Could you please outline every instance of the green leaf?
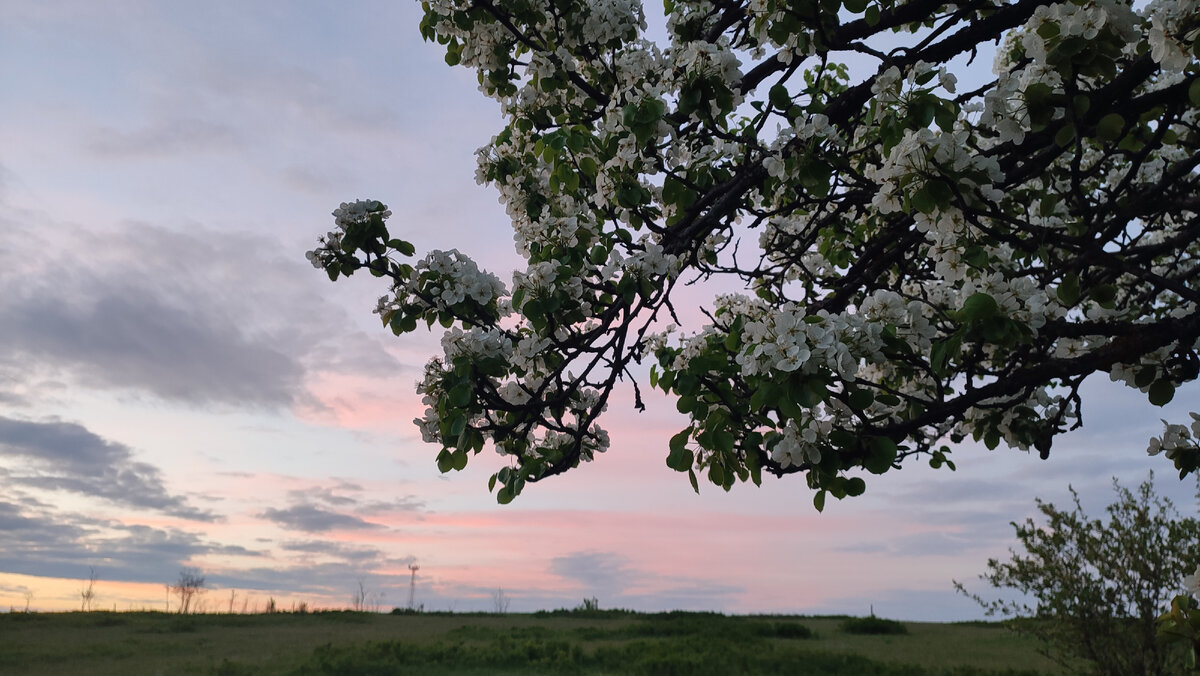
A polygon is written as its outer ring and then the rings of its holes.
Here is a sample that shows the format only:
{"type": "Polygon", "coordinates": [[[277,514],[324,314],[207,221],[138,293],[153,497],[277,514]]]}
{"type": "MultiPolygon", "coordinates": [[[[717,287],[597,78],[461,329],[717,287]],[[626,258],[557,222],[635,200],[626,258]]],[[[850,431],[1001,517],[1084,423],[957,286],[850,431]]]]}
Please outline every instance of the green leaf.
{"type": "Polygon", "coordinates": [[[900,404],[901,400],[898,396],[888,393],[881,393],[876,395],[876,400],[888,406],[896,406],[900,404]]]}
{"type": "Polygon", "coordinates": [[[676,393],[682,396],[691,396],[699,392],[700,386],[700,380],[695,376],[687,373],[683,373],[676,378],[674,388],[676,393]]]}
{"type": "Polygon", "coordinates": [[[1078,277],[1075,273],[1070,273],[1065,275],[1062,282],[1059,286],[1056,293],[1059,300],[1067,307],[1072,307],[1078,302],[1081,294],[1080,281],[1078,277]]]}
{"type": "Polygon", "coordinates": [[[849,479],[845,486],[845,490],[847,495],[852,497],[862,495],[865,491],[866,485],[864,480],[858,477],[854,477],[849,479]]]}
{"type": "Polygon", "coordinates": [[[396,245],[393,245],[393,248],[403,255],[408,256],[412,256],[415,252],[415,248],[413,244],[409,242],[401,240],[392,240],[392,242],[400,242],[396,245]]]}
{"type": "MultiPolygon", "coordinates": [[[[880,11],[878,7],[874,5],[869,5],[865,11],[864,18],[867,25],[872,27],[876,25],[880,22],[880,11]]],[[[820,511],[822,507],[818,507],[818,511],[820,511]]]]}
{"type": "Polygon", "coordinates": [[[1048,40],[1052,38],[1057,37],[1060,33],[1060,28],[1058,22],[1054,21],[1045,21],[1040,24],[1036,32],[1038,36],[1048,40]]]}
{"type": "Polygon", "coordinates": [[[966,299],[957,315],[961,322],[970,323],[980,321],[996,314],[998,306],[994,298],[984,292],[976,292],[966,299]]]}
{"type": "Polygon", "coordinates": [[[689,480],[693,489],[695,493],[699,494],[699,490],[697,477],[695,473],[692,469],[688,469],[689,480]]]}
{"type": "Polygon", "coordinates": [[[591,177],[595,177],[598,172],[598,166],[594,158],[590,156],[584,156],[579,161],[579,167],[581,172],[585,175],[591,177]]]}
{"type": "Polygon", "coordinates": [[[776,397],[776,387],[772,381],[768,380],[759,385],[752,394],[750,400],[750,410],[756,412],[760,410],[765,406],[769,404],[773,404],[776,397]]]}
{"type": "Polygon", "coordinates": [[[448,432],[450,437],[459,437],[466,427],[467,420],[466,416],[461,413],[455,414],[450,423],[448,432]]]}
{"type": "Polygon", "coordinates": [[[831,444],[838,448],[850,448],[856,444],[858,437],[854,434],[844,429],[838,428],[834,428],[830,433],[828,437],[831,444]]]}
{"type": "Polygon", "coordinates": [[[944,375],[949,364],[958,357],[961,349],[962,337],[961,333],[954,333],[949,339],[935,343],[930,352],[930,365],[935,374],[939,375],[944,375]]]}
{"type": "Polygon", "coordinates": [[[1051,193],[1042,197],[1039,206],[1039,216],[1048,217],[1054,214],[1061,199],[1056,195],[1051,193]]]}
{"type": "Polygon", "coordinates": [[[867,0],[844,0],[844,7],[850,12],[854,14],[862,13],[867,6],[867,0]]]}
{"type": "Polygon", "coordinates": [[[935,110],[935,120],[939,128],[947,132],[952,132],[958,117],[959,109],[951,102],[945,101],[935,110]]]}
{"type": "Polygon", "coordinates": [[[1089,97],[1084,94],[1077,94],[1072,99],[1072,109],[1077,116],[1084,116],[1090,108],[1091,103],[1089,97]]]}
{"type": "Polygon", "coordinates": [[[913,128],[919,129],[928,127],[933,122],[938,106],[938,100],[934,97],[926,95],[918,98],[910,104],[909,117],[913,122],[913,128]]]}
{"type": "Polygon", "coordinates": [[[910,196],[910,203],[913,208],[922,213],[927,215],[933,213],[939,206],[927,183],[910,196]]]}
{"type": "Polygon", "coordinates": [[[787,89],[783,84],[776,84],[769,89],[769,100],[773,106],[781,110],[787,110],[792,104],[790,94],[787,89]]]}
{"type": "Polygon", "coordinates": [[[714,433],[713,438],[714,446],[714,450],[724,453],[730,453],[734,450],[735,442],[735,438],[731,432],[725,429],[720,429],[714,433]]]}
{"type": "Polygon", "coordinates": [[[818,512],[822,512],[825,505],[826,491],[823,489],[818,491],[814,496],[813,503],[818,512]]]}
{"type": "Polygon", "coordinates": [[[1160,407],[1165,405],[1172,400],[1175,392],[1175,387],[1171,382],[1161,379],[1152,384],[1148,391],[1149,402],[1154,405],[1160,407]]]}
{"type": "Polygon", "coordinates": [[[1136,387],[1141,388],[1147,387],[1153,383],[1157,376],[1157,369],[1152,366],[1148,366],[1139,370],[1136,374],[1134,383],[1136,387]]]}
{"type": "Polygon", "coordinates": [[[470,382],[461,382],[451,389],[448,394],[451,405],[455,407],[464,407],[471,401],[473,392],[470,382]]]}
{"type": "Polygon", "coordinates": [[[895,442],[885,436],[869,437],[867,443],[869,455],[863,462],[863,467],[873,474],[883,474],[890,470],[897,456],[898,448],[895,442]]]}
{"type": "Polygon", "coordinates": [[[863,389],[859,388],[851,391],[848,398],[849,403],[852,408],[860,410],[868,408],[873,403],[875,398],[873,393],[868,389],[863,389]]]}
{"type": "Polygon", "coordinates": [[[1117,291],[1116,285],[1107,284],[1096,286],[1090,290],[1089,296],[1102,307],[1108,309],[1113,309],[1117,291]]]}
{"type": "Polygon", "coordinates": [[[981,270],[987,268],[990,262],[990,257],[987,252],[982,246],[974,245],[968,247],[962,255],[962,259],[972,267],[981,270]]]}
{"type": "Polygon", "coordinates": [[[667,466],[672,469],[681,472],[690,470],[694,461],[694,454],[685,446],[690,437],[690,430],[684,430],[673,436],[670,442],[670,452],[666,460],[667,466]]]}
{"type": "Polygon", "coordinates": [[[1075,140],[1076,132],[1074,125],[1068,123],[1059,129],[1055,134],[1054,141],[1057,145],[1064,148],[1072,144],[1075,140]]]}
{"type": "Polygon", "coordinates": [[[719,463],[712,463],[709,467],[708,479],[714,484],[720,486],[724,486],[725,482],[725,470],[719,463]]]}
{"type": "Polygon", "coordinates": [[[744,458],[745,467],[749,470],[750,478],[756,486],[761,486],[761,465],[759,455],[753,450],[747,452],[744,458]]]}
{"type": "Polygon", "coordinates": [[[1108,141],[1114,141],[1119,138],[1124,127],[1125,122],[1123,117],[1117,113],[1110,113],[1102,118],[1097,125],[1097,136],[1102,139],[1108,141]]]}
{"type": "Polygon", "coordinates": [[[1200,79],[1195,79],[1189,87],[1188,93],[1190,101],[1193,106],[1200,106],[1200,79]]]}

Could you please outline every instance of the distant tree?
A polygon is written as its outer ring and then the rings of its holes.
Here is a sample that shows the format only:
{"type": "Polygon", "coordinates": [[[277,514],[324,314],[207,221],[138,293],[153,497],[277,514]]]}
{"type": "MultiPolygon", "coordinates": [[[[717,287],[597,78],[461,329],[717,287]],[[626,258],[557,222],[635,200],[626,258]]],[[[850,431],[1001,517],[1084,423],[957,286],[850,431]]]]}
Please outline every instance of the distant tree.
{"type": "Polygon", "coordinates": [[[359,612],[364,612],[367,608],[367,600],[369,595],[365,587],[365,581],[360,577],[357,581],[357,589],[354,594],[352,601],[352,610],[359,612]]]}
{"type": "Polygon", "coordinates": [[[511,601],[510,597],[505,592],[501,586],[497,590],[492,593],[493,608],[493,612],[502,614],[507,612],[511,601]]]}
{"type": "Polygon", "coordinates": [[[206,580],[204,575],[198,569],[190,568],[181,569],[177,582],[171,586],[171,591],[178,597],[179,603],[177,612],[185,614],[192,610],[197,597],[204,592],[206,580]]]}
{"type": "Polygon", "coordinates": [[[90,575],[86,585],[81,591],[81,611],[87,612],[91,610],[96,597],[94,587],[97,577],[94,567],[90,567],[90,575]]]}
{"type": "Polygon", "coordinates": [[[1087,517],[1073,488],[1073,508],[1066,511],[1037,499],[1037,506],[1046,521],[1040,523],[1028,518],[1023,524],[1012,523],[1023,552],[1012,551],[1010,561],[988,560],[988,572],[980,577],[997,589],[1018,591],[1024,598],[1013,600],[986,600],[955,582],[957,589],[982,605],[988,613],[1020,618],[1012,626],[1045,641],[1048,655],[1067,665],[1083,659],[1096,673],[1113,676],[1178,673],[1183,665],[1184,652],[1165,649],[1157,639],[1156,619],[1178,589],[1182,576],[1200,556],[1200,520],[1180,517],[1170,499],[1156,495],[1150,477],[1133,492],[1113,482],[1118,500],[1107,507],[1105,521],[1087,517]]]}
{"type": "Polygon", "coordinates": [[[1158,406],[1200,374],[1200,266],[1200,15],[1193,0],[1001,0],[665,1],[665,41],[653,42],[637,0],[428,0],[421,35],[445,46],[447,62],[476,69],[481,90],[500,103],[507,125],[478,152],[477,180],[494,185],[512,221],[517,251],[528,261],[508,285],[461,252],[433,250],[411,264],[414,246],[388,232],[389,208],[373,199],[344,204],[334,212],[336,226],[307,257],[333,279],[365,269],[390,284],[375,311],[397,335],[437,322],[449,329],[418,387],[428,409],[416,422],[425,440],[439,445],[438,468],[459,470],[488,443],[512,462],[489,480],[500,502],[509,502],[526,484],[568,471],[608,448],[609,436],[598,424],[619,381],[632,381],[635,406],[643,407],[634,364],[650,359],[649,384],[671,394],[689,422],[669,443],[668,467],[728,489],[737,481],[760,482],[762,473],[803,475],[819,510],[827,498],[862,494],[865,474],[883,474],[914,456],[951,469],[948,444],[968,439],[1049,453],[1055,436],[1081,425],[1081,383],[1096,372],[1144,392],[1158,406]],[[680,287],[710,278],[721,282],[703,323],[672,333],[680,287]],[[963,64],[995,51],[993,73],[959,92],[963,64]]]}

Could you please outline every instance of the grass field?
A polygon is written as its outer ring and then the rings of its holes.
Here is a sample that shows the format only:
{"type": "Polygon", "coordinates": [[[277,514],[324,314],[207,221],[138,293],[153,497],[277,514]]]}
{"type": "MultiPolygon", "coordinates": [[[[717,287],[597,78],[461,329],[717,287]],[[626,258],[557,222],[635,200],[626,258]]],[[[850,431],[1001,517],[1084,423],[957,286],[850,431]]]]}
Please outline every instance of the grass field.
{"type": "Polygon", "coordinates": [[[726,616],[706,613],[642,614],[614,611],[519,614],[437,614],[390,615],[348,612],[177,615],[151,612],[29,613],[0,614],[0,674],[44,675],[73,674],[288,674],[811,674],[1059,674],[1055,665],[1037,653],[1035,643],[993,623],[944,624],[905,622],[905,634],[854,634],[842,630],[843,617],[726,616]]]}

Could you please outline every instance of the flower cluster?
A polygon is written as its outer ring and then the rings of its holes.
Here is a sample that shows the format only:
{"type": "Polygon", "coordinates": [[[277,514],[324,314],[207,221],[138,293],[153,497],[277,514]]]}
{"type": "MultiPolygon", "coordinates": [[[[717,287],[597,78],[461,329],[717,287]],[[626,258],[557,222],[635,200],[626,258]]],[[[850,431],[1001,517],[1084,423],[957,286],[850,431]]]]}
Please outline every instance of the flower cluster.
{"type": "Polygon", "coordinates": [[[482,307],[494,306],[500,297],[507,294],[505,286],[494,274],[481,270],[474,261],[454,248],[449,251],[433,250],[415,266],[408,280],[395,289],[397,297],[403,297],[437,310],[447,311],[469,300],[482,307]]]}
{"type": "Polygon", "coordinates": [[[1197,440],[1200,440],[1200,415],[1194,412],[1190,414],[1192,421],[1190,428],[1183,425],[1169,423],[1163,419],[1164,433],[1161,437],[1152,437],[1146,452],[1153,456],[1163,452],[1168,459],[1175,459],[1178,454],[1198,451],[1197,440]]]}

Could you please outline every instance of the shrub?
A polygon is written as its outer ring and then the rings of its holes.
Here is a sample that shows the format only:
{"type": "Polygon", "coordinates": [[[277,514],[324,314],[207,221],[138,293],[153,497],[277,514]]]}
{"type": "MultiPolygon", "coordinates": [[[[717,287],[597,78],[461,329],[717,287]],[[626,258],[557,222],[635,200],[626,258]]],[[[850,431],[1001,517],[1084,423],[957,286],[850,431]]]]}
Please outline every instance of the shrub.
{"type": "Polygon", "coordinates": [[[1022,524],[1012,523],[1024,552],[1011,551],[1011,561],[990,560],[982,579],[995,588],[1013,590],[1025,597],[1019,601],[982,599],[956,583],[958,589],[982,605],[989,613],[1019,618],[1013,629],[1044,641],[1049,656],[1067,666],[1080,659],[1088,661],[1096,673],[1113,675],[1181,673],[1183,658],[1179,651],[1166,649],[1158,641],[1155,622],[1160,611],[1167,606],[1182,576],[1200,557],[1200,520],[1180,517],[1171,501],[1155,494],[1151,476],[1133,492],[1112,481],[1118,500],[1107,507],[1107,520],[1091,519],[1083,512],[1078,494],[1071,488],[1073,507],[1067,511],[1037,499],[1045,524],[1028,519],[1022,524]]]}
{"type": "Polygon", "coordinates": [[[844,633],[875,635],[900,635],[908,633],[908,629],[902,622],[881,618],[872,615],[864,618],[850,618],[841,623],[840,628],[844,633]]]}

